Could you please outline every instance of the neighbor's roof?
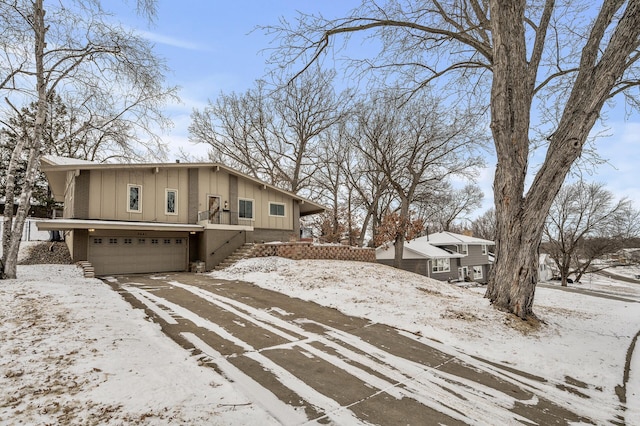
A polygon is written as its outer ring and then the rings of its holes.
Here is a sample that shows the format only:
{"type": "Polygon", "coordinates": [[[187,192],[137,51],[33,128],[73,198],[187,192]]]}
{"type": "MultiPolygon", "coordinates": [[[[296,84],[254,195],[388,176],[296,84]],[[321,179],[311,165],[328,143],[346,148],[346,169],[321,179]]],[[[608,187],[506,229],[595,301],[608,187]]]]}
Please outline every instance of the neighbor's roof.
{"type": "Polygon", "coordinates": [[[453,253],[436,246],[425,240],[418,238],[413,240],[405,242],[405,249],[409,250],[422,255],[428,258],[450,258],[465,257],[465,255],[458,253],[453,253]]]}
{"type": "Polygon", "coordinates": [[[46,174],[53,191],[55,195],[64,194],[64,190],[66,179],[66,172],[76,170],[92,170],[143,169],[190,168],[213,168],[217,170],[223,170],[231,174],[254,182],[259,185],[263,186],[288,195],[294,199],[300,201],[300,215],[302,216],[325,212],[327,208],[317,203],[299,196],[297,194],[287,191],[235,170],[219,163],[183,163],[179,162],[173,163],[100,163],[58,156],[46,155],[41,158],[41,170],[46,174]]]}
{"type": "Polygon", "coordinates": [[[432,244],[439,245],[473,244],[492,245],[496,244],[492,241],[450,232],[439,232],[415,239],[418,240],[425,240],[432,244]]]}
{"type": "MultiPolygon", "coordinates": [[[[458,253],[454,253],[433,245],[425,240],[415,239],[410,241],[405,241],[404,246],[403,258],[426,258],[430,259],[447,258],[458,258],[465,257],[465,255],[458,253]],[[408,251],[413,255],[407,255],[408,251]]],[[[385,246],[381,246],[376,249],[376,257],[379,259],[393,258],[394,244],[390,244],[385,246]]]]}

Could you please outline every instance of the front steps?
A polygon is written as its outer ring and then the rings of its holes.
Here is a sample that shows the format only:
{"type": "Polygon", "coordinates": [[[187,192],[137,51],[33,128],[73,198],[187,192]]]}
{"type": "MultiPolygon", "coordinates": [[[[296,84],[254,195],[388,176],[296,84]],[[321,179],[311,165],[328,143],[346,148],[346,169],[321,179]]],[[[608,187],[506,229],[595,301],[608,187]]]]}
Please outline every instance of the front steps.
{"type": "Polygon", "coordinates": [[[226,268],[234,264],[240,260],[249,258],[253,257],[254,243],[245,243],[237,249],[214,268],[216,270],[221,270],[226,268]]]}

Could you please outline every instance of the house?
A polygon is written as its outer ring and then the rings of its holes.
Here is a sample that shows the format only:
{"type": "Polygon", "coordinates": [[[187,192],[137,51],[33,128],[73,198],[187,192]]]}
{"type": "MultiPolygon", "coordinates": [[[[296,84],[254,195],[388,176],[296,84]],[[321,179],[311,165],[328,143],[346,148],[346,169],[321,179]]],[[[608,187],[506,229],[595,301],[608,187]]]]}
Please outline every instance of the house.
{"type": "Polygon", "coordinates": [[[61,157],[45,156],[41,161],[41,170],[45,173],[55,200],[64,203],[63,218],[38,221],[39,230],[63,230],[73,261],[89,260],[98,275],[125,273],[144,273],[188,270],[191,262],[204,262],[207,270],[212,269],[243,244],[254,242],[287,241],[300,235],[299,217],[323,212],[325,207],[219,164],[203,163],[102,164],[61,157]]]}
{"type": "MultiPolygon", "coordinates": [[[[493,241],[473,237],[449,232],[440,232],[431,234],[405,242],[403,252],[402,269],[421,274],[436,279],[444,281],[458,280],[462,281],[468,279],[478,282],[487,282],[490,264],[490,253],[489,248],[494,245],[493,241]]],[[[379,263],[392,265],[395,253],[395,247],[391,244],[376,249],[376,257],[379,263]]]]}
{"type": "Polygon", "coordinates": [[[555,262],[549,254],[543,253],[539,253],[538,274],[538,281],[547,281],[552,280],[555,276],[559,276],[559,271],[557,266],[555,262]]]}

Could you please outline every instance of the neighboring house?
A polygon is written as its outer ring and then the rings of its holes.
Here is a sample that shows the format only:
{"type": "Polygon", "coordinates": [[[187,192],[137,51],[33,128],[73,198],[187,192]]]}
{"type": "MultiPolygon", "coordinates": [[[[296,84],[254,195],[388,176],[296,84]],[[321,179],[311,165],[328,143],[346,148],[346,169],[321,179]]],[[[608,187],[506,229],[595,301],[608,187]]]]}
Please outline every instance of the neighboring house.
{"type": "Polygon", "coordinates": [[[539,255],[538,274],[538,281],[549,281],[555,276],[559,276],[559,272],[556,264],[549,254],[542,253],[539,255]]]}
{"type": "Polygon", "coordinates": [[[45,156],[41,162],[41,169],[45,173],[56,201],[64,202],[64,213],[61,219],[42,220],[38,224],[39,230],[65,230],[65,237],[73,261],[88,260],[94,266],[96,274],[140,273],[188,270],[191,262],[203,261],[207,270],[212,269],[243,244],[249,242],[287,241],[300,235],[299,217],[324,212],[323,206],[218,164],[208,163],[110,164],[101,164],[61,157],[45,156]]]}
{"type": "MultiPolygon", "coordinates": [[[[444,281],[458,280],[462,281],[466,279],[478,282],[487,282],[490,265],[490,248],[494,245],[493,241],[473,237],[449,232],[439,232],[405,242],[401,268],[413,272],[444,281]]],[[[376,257],[379,263],[392,265],[395,253],[393,243],[376,249],[376,257]]]]}

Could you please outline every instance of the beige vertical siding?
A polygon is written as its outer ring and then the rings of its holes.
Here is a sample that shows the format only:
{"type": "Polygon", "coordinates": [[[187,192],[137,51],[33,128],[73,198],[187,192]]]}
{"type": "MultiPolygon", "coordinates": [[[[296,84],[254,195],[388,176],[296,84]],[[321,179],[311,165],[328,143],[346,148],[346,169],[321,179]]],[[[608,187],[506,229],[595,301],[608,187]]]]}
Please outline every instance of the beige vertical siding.
{"type": "Polygon", "coordinates": [[[155,169],[117,170],[91,170],[89,213],[90,217],[111,220],[154,221],[172,223],[187,223],[188,211],[188,169],[159,169],[156,174],[155,169]],[[138,185],[142,186],[141,199],[142,212],[127,212],[129,198],[128,185],[138,185]],[[178,191],[178,215],[167,215],[165,211],[166,189],[173,189],[178,191]]]}

